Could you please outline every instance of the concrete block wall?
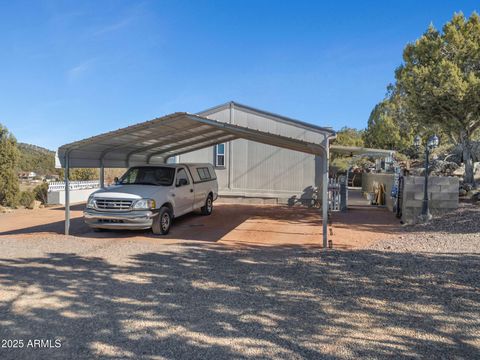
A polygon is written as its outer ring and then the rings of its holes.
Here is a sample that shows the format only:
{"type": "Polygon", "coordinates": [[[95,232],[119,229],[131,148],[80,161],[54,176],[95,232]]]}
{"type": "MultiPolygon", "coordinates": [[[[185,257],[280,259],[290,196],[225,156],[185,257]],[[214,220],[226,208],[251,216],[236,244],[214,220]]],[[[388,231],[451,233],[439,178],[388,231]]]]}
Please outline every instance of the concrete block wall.
{"type": "MultiPolygon", "coordinates": [[[[444,213],[449,212],[457,208],[459,203],[459,179],[455,177],[444,177],[430,176],[428,190],[429,208],[432,215],[440,215],[444,213]]],[[[402,220],[406,223],[411,224],[416,223],[421,212],[423,203],[424,193],[424,177],[420,176],[409,176],[404,178],[403,200],[402,207],[402,220]]]]}

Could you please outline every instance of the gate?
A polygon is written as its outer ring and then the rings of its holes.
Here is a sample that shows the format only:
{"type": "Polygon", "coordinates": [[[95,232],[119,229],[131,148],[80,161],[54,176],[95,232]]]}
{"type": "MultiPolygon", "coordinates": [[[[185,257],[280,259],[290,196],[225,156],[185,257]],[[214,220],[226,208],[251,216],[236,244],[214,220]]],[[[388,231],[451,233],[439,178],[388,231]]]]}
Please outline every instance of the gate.
{"type": "Polygon", "coordinates": [[[329,178],[328,189],[328,195],[329,211],[340,211],[341,201],[341,186],[340,182],[333,178],[329,178]]]}

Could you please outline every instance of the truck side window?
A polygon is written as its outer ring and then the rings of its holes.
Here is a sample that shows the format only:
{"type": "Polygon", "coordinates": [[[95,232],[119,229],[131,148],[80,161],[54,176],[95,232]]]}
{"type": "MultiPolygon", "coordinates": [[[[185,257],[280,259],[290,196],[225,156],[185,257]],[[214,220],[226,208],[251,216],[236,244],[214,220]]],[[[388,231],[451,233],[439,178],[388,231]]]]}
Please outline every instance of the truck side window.
{"type": "Polygon", "coordinates": [[[131,168],[126,174],[126,176],[124,180],[127,183],[135,183],[137,179],[139,171],[139,169],[137,168],[131,168]]]}
{"type": "Polygon", "coordinates": [[[204,167],[200,168],[197,168],[197,172],[199,176],[200,180],[204,181],[207,180],[211,179],[211,176],[208,168],[204,167]]]}
{"type": "Polygon", "coordinates": [[[183,185],[187,185],[190,183],[186,172],[184,168],[181,168],[177,170],[176,186],[181,186],[181,179],[184,179],[183,184],[183,185]]]}

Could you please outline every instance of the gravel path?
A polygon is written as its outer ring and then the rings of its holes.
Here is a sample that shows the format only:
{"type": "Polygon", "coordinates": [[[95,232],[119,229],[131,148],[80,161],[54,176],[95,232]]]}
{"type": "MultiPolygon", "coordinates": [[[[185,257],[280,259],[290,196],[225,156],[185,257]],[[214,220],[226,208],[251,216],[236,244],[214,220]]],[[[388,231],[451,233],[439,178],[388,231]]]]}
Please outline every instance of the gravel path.
{"type": "Polygon", "coordinates": [[[26,347],[19,349],[0,348],[0,359],[74,359],[111,358],[134,359],[236,359],[259,358],[292,359],[423,358],[478,358],[480,354],[480,256],[475,254],[428,254],[370,250],[358,251],[328,251],[295,247],[254,247],[241,249],[215,245],[166,245],[157,239],[147,239],[27,238],[16,237],[0,240],[0,315],[0,339],[23,339],[26,347]],[[61,340],[61,348],[43,349],[26,348],[28,339],[61,340]]]}
{"type": "Polygon", "coordinates": [[[456,211],[434,219],[430,223],[405,227],[403,234],[388,240],[380,241],[374,243],[368,246],[369,249],[385,251],[406,252],[440,253],[449,254],[455,253],[476,254],[480,254],[480,206],[466,203],[468,204],[462,204],[460,208],[456,211]]]}
{"type": "Polygon", "coordinates": [[[239,359],[258,358],[291,359],[428,358],[480,358],[480,208],[466,204],[457,211],[424,225],[405,227],[397,237],[375,243],[367,249],[352,251],[323,251],[313,248],[287,246],[242,248],[204,243],[172,244],[153,238],[97,238],[52,236],[47,233],[35,237],[19,235],[0,237],[0,339],[23,340],[23,348],[11,349],[0,347],[0,359],[122,358],[127,359],[239,359]]]}

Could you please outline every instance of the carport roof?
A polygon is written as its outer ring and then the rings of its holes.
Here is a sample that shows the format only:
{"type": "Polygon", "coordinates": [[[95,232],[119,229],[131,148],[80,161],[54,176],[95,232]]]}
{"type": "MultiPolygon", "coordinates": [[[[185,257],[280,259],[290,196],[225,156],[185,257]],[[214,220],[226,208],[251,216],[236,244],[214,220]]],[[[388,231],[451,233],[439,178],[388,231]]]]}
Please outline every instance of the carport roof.
{"type": "Polygon", "coordinates": [[[349,156],[359,156],[382,157],[392,156],[395,152],[394,150],[389,150],[370,148],[358,147],[352,146],[330,145],[330,152],[349,156]]]}
{"type": "MultiPolygon", "coordinates": [[[[318,155],[326,154],[322,140],[309,137],[299,138],[294,138],[285,133],[275,132],[268,132],[246,126],[242,126],[210,119],[205,117],[184,112],[178,112],[158,118],[61,146],[58,150],[58,156],[61,166],[65,168],[67,156],[69,167],[127,167],[136,165],[155,164],[162,164],[170,157],[240,138],[307,153],[318,155]]],[[[326,136],[331,135],[331,130],[326,130],[326,136]]],[[[317,126],[316,131],[320,131],[317,126]]]]}

